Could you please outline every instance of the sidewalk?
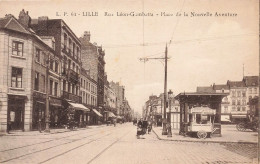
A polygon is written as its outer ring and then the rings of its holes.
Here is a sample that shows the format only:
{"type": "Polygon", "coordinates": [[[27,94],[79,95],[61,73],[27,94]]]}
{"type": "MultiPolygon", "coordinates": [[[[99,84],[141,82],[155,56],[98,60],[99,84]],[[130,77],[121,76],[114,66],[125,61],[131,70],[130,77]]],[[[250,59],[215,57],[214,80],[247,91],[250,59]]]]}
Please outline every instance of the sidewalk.
{"type": "Polygon", "coordinates": [[[88,126],[85,128],[79,128],[72,130],[63,128],[59,129],[50,129],[50,133],[48,133],[44,132],[44,129],[41,133],[38,131],[24,131],[26,132],[20,131],[10,131],[9,135],[8,133],[0,133],[0,136],[30,136],[43,135],[47,135],[59,133],[62,133],[74,131],[90,129],[98,128],[106,126],[106,124],[101,124],[103,125],[94,125],[88,126]]]}
{"type": "Polygon", "coordinates": [[[157,136],[158,139],[163,140],[186,142],[202,142],[229,143],[248,143],[257,144],[258,142],[258,133],[256,132],[249,131],[241,132],[236,129],[236,125],[222,125],[221,128],[222,128],[221,131],[222,136],[221,137],[213,136],[211,138],[201,139],[189,136],[185,136],[179,135],[179,130],[172,130],[172,137],[167,137],[167,135],[162,135],[162,127],[153,127],[153,131],[157,136]]]}

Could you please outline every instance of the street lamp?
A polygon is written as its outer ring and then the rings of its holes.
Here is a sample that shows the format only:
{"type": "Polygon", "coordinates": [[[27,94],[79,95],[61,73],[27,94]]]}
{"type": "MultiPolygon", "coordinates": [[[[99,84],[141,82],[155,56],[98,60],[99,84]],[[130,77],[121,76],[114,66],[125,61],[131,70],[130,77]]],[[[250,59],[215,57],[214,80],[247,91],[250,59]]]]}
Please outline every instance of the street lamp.
{"type": "Polygon", "coordinates": [[[173,93],[170,89],[168,93],[169,108],[169,117],[168,122],[169,120],[168,125],[168,133],[167,137],[172,137],[171,124],[171,101],[173,93]]]}

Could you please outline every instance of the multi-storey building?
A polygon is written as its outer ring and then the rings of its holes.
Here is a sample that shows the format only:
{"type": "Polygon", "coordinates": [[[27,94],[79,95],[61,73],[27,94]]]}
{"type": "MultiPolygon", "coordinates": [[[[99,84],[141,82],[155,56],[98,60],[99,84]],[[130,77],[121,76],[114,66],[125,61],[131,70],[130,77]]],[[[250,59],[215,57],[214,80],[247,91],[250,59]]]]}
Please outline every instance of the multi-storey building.
{"type": "Polygon", "coordinates": [[[81,89],[80,87],[82,99],[82,104],[83,104],[93,111],[93,110],[95,111],[90,113],[85,113],[84,118],[83,120],[86,121],[87,124],[97,124],[98,120],[98,116],[99,117],[101,116],[94,113],[98,111],[96,111],[97,103],[97,82],[89,76],[89,71],[87,71],[83,68],[81,68],[81,89]]]}
{"type": "MultiPolygon", "coordinates": [[[[0,19],[0,52],[1,56],[0,65],[0,89],[0,105],[0,131],[13,130],[31,130],[36,128],[40,117],[44,120],[47,116],[45,112],[46,106],[46,99],[49,99],[50,108],[56,105],[58,109],[61,105],[59,99],[58,100],[60,82],[57,74],[59,73],[59,59],[54,50],[52,45],[48,42],[55,42],[54,38],[49,36],[40,37],[36,35],[34,31],[30,29],[31,25],[31,19],[27,12],[23,10],[20,13],[18,21],[13,15],[8,15],[4,18],[0,19]],[[50,96],[47,97],[47,91],[50,96]]],[[[52,113],[50,113],[51,123],[56,121],[52,119],[52,113]]]]}
{"type": "Polygon", "coordinates": [[[231,99],[229,86],[226,84],[217,84],[216,86],[215,82],[212,87],[213,90],[217,93],[227,93],[228,95],[229,96],[225,96],[222,100],[221,105],[221,121],[224,122],[230,122],[230,118],[231,108],[232,108],[230,104],[231,100],[232,101],[231,99]]]}
{"type": "Polygon", "coordinates": [[[82,68],[83,66],[86,70],[90,70],[90,76],[94,78],[95,81],[97,81],[97,90],[98,94],[97,97],[97,101],[98,109],[103,111],[104,103],[104,93],[105,73],[105,63],[104,59],[105,53],[101,46],[97,46],[96,43],[91,43],[90,40],[90,32],[85,32],[83,36],[84,37],[79,38],[81,42],[82,46],[81,52],[82,56],[82,68]]]}
{"type": "Polygon", "coordinates": [[[227,84],[229,86],[230,90],[231,109],[231,120],[234,121],[238,119],[245,118],[246,118],[247,110],[248,110],[247,107],[246,99],[247,99],[246,95],[246,91],[247,89],[245,83],[242,81],[229,81],[228,79],[227,84]]]}
{"type": "Polygon", "coordinates": [[[109,83],[111,88],[114,92],[117,98],[117,105],[116,103],[117,110],[117,114],[121,116],[123,116],[123,112],[124,114],[123,110],[124,109],[123,107],[123,103],[125,99],[125,87],[118,84],[120,83],[116,82],[113,82],[113,81],[109,83]]]}
{"type": "Polygon", "coordinates": [[[246,92],[247,98],[247,103],[251,100],[249,99],[255,98],[253,97],[259,96],[259,77],[257,76],[245,76],[243,79],[243,81],[245,84],[247,88],[246,92]]]}
{"type": "Polygon", "coordinates": [[[80,41],[77,37],[65,22],[61,19],[50,19],[44,16],[32,20],[32,28],[36,33],[37,35],[44,36],[53,36],[55,39],[55,50],[56,54],[60,57],[61,63],[61,92],[62,98],[77,103],[81,103],[81,98],[79,90],[80,86],[80,82],[79,78],[81,63],[81,45],[80,41]]]}

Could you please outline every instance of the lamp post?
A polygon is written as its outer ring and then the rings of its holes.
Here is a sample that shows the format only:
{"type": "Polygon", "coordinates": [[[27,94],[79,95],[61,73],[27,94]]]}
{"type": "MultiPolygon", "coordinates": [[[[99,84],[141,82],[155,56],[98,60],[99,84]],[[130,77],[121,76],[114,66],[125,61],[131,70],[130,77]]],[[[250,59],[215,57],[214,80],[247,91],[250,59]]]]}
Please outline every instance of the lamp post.
{"type": "Polygon", "coordinates": [[[172,137],[171,124],[171,101],[173,93],[170,89],[168,93],[169,108],[169,117],[168,122],[169,120],[168,125],[168,133],[167,137],[172,137]]]}

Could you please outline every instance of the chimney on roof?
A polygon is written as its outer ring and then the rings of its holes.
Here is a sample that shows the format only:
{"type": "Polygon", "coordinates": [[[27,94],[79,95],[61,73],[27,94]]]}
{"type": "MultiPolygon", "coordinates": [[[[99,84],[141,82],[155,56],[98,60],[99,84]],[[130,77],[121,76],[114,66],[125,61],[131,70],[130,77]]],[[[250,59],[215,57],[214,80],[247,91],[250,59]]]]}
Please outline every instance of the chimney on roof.
{"type": "Polygon", "coordinates": [[[85,31],[83,36],[83,40],[87,42],[90,42],[90,38],[91,34],[90,36],[90,31],[85,31]]]}
{"type": "Polygon", "coordinates": [[[40,16],[42,17],[38,17],[38,33],[41,35],[47,35],[47,27],[48,17],[46,16],[40,16]]]}
{"type": "Polygon", "coordinates": [[[20,10],[19,17],[19,19],[18,19],[21,24],[27,28],[29,28],[31,23],[31,18],[28,13],[28,10],[26,13],[23,8],[21,12],[20,10]]]}

